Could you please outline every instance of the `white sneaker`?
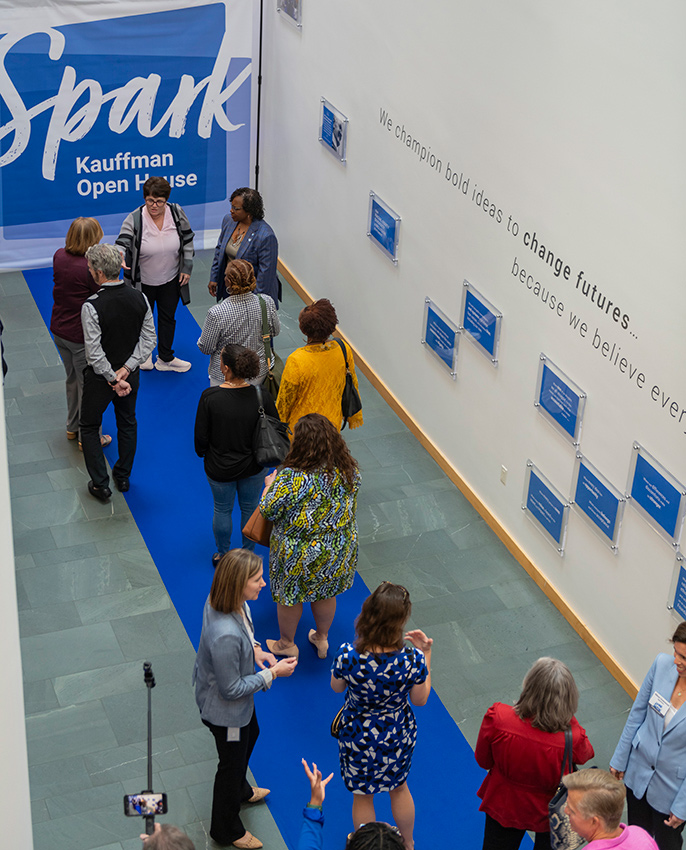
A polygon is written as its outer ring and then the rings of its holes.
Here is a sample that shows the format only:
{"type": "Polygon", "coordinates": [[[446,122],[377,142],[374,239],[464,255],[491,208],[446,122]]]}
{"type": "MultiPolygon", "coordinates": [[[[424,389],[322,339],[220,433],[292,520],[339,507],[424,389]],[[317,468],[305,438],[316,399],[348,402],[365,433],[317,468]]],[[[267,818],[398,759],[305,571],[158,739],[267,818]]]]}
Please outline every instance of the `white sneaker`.
{"type": "Polygon", "coordinates": [[[186,372],[191,368],[191,364],[189,361],[185,361],[175,356],[170,362],[165,362],[158,357],[155,363],[155,368],[160,371],[186,372]]]}
{"type": "Polygon", "coordinates": [[[154,367],[152,358],[152,354],[141,364],[140,369],[145,371],[152,370],[154,367]]]}

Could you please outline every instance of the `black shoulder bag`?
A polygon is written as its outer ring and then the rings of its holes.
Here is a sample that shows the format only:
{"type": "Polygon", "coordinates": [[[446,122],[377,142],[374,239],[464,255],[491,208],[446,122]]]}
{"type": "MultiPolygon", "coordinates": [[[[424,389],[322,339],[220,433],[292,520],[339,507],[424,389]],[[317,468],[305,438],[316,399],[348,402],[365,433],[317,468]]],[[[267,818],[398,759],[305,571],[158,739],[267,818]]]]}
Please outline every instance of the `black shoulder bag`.
{"type": "Polygon", "coordinates": [[[565,812],[568,792],[566,787],[562,780],[565,773],[571,773],[575,771],[572,752],[573,748],[572,731],[568,728],[565,732],[565,746],[559,783],[555,794],[549,804],[549,819],[551,846],[553,850],[575,850],[586,842],[572,829],[569,819],[565,812]]]}
{"type": "Polygon", "coordinates": [[[281,463],[285,458],[290,448],[290,442],[289,438],[290,430],[289,425],[274,417],[267,415],[263,407],[262,387],[256,386],[259,407],[258,412],[258,419],[253,438],[253,453],[258,464],[263,467],[274,467],[281,463]]]}
{"type": "Polygon", "coordinates": [[[345,344],[338,338],[333,339],[340,347],[344,357],[346,373],[345,384],[341,400],[342,404],[343,428],[347,425],[348,420],[362,409],[361,399],[358,391],[354,384],[352,376],[348,364],[346,349],[345,344]]]}

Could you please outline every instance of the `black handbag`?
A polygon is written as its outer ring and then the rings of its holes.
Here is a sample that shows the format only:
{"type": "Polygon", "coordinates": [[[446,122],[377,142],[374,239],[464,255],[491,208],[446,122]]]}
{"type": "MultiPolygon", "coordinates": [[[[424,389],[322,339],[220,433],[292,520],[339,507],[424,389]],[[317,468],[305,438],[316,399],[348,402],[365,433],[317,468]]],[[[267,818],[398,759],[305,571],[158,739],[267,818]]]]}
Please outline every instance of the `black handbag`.
{"type": "Polygon", "coordinates": [[[338,338],[333,339],[340,347],[344,357],[346,373],[346,379],[341,402],[344,428],[348,420],[362,409],[362,405],[359,393],[354,384],[352,376],[348,364],[346,349],[344,343],[338,338]]]}
{"type": "Polygon", "coordinates": [[[271,336],[267,316],[266,305],[262,297],[258,295],[261,307],[262,321],[262,335],[265,359],[267,364],[268,372],[262,384],[276,402],[284,366],[282,359],[273,351],[271,343],[271,336]]]}
{"type": "Polygon", "coordinates": [[[263,467],[271,467],[276,466],[282,462],[290,449],[290,441],[289,437],[290,431],[288,424],[266,414],[263,404],[262,388],[256,385],[255,389],[258,395],[258,419],[253,438],[253,453],[258,464],[263,467]]]}
{"type": "Polygon", "coordinates": [[[573,745],[571,729],[566,729],[565,734],[565,746],[559,783],[556,791],[548,806],[549,814],[550,837],[552,850],[575,850],[586,842],[573,830],[568,817],[565,812],[568,792],[562,780],[565,773],[571,773],[575,770],[572,753],[573,745]]]}

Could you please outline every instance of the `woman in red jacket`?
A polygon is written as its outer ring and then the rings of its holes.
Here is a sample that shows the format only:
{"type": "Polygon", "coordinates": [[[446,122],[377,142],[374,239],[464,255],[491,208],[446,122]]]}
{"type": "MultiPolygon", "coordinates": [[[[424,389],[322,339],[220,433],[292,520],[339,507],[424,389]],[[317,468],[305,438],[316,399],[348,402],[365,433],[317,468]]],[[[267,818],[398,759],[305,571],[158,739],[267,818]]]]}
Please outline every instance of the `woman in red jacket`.
{"type": "Polygon", "coordinates": [[[535,850],[550,850],[548,805],[559,783],[565,744],[565,730],[571,728],[573,744],[573,761],[582,765],[595,755],[584,730],[573,716],[578,706],[578,690],[570,671],[560,660],[544,657],[537,660],[525,677],[519,699],[514,706],[496,703],[488,709],[480,729],[475,754],[478,764],[489,771],[478,792],[486,818],[483,850],[517,850],[526,830],[536,832],[535,850]]]}

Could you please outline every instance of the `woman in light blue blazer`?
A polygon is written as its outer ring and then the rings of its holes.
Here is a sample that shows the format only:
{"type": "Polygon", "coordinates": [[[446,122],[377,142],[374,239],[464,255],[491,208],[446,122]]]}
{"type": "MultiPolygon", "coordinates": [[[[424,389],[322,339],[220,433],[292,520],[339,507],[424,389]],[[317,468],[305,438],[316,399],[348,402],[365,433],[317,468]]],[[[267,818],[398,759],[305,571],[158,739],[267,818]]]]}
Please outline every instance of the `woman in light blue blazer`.
{"type": "Polygon", "coordinates": [[[627,787],[628,822],[642,827],[654,837],[661,850],[681,850],[686,810],[686,622],[681,622],[671,639],[674,649],[673,657],[662,653],[656,657],[639,691],[610,764],[611,773],[619,779],[623,779],[627,787]]]}
{"type": "Polygon", "coordinates": [[[297,663],[295,658],[276,659],[271,653],[264,651],[256,640],[248,602],[257,599],[262,588],[266,586],[261,558],[248,550],[234,549],[225,554],[218,563],[210,593],[204,609],[202,631],[193,676],[196,698],[202,720],[214,736],[219,759],[214,785],[210,835],[220,845],[232,844],[242,850],[256,850],[264,845],[244,827],[240,818],[240,805],[245,802],[255,803],[266,797],[270,790],[250,786],[246,777],[249,759],[259,733],[253,698],[255,692],[269,689],[276,678],[291,676],[297,663]]]}

